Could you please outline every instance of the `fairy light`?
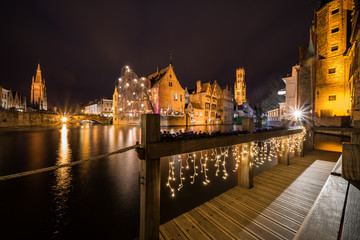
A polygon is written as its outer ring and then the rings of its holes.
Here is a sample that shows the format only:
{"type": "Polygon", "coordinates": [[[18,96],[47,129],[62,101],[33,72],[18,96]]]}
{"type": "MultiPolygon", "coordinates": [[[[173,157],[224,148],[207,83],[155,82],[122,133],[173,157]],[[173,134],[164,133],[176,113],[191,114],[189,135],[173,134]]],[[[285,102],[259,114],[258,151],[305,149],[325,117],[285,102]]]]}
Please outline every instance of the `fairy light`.
{"type": "Polygon", "coordinates": [[[232,154],[234,158],[235,162],[235,169],[232,171],[235,172],[238,170],[239,166],[240,162],[241,164],[240,160],[239,147],[237,146],[233,146],[232,150],[232,154]]]}
{"type": "Polygon", "coordinates": [[[203,157],[203,152],[201,151],[200,163],[201,165],[201,173],[204,173],[204,179],[203,184],[206,185],[211,181],[209,179],[208,181],[207,170],[208,172],[207,165],[208,158],[207,156],[207,152],[206,150],[204,155],[203,157]]]}
{"type": "Polygon", "coordinates": [[[194,154],[196,153],[192,154],[192,158],[191,161],[193,164],[193,175],[189,177],[192,179],[191,184],[194,184],[195,182],[195,177],[198,176],[197,170],[198,168],[198,166],[196,166],[196,154],[194,154]]]}
{"type": "Polygon", "coordinates": [[[257,168],[267,162],[271,162],[277,156],[282,157],[285,146],[289,146],[289,152],[301,151],[302,144],[306,133],[306,129],[300,133],[284,137],[273,138],[263,141],[255,141],[248,144],[234,145],[234,146],[214,148],[210,150],[204,150],[197,153],[194,152],[186,154],[186,159],[179,155],[169,158],[169,168],[168,177],[166,185],[169,189],[172,197],[175,197],[175,190],[179,191],[184,188],[185,175],[184,169],[192,170],[189,177],[191,185],[195,183],[196,178],[200,173],[203,177],[201,183],[207,186],[210,182],[208,175],[208,164],[214,162],[215,174],[218,177],[222,172],[222,178],[226,180],[229,175],[226,168],[227,160],[231,153],[231,157],[235,162],[235,167],[233,172],[237,171],[242,160],[249,157],[252,161],[248,164],[257,168]],[[176,181],[175,172],[175,162],[179,164],[177,188],[174,185],[176,181]]]}
{"type": "Polygon", "coordinates": [[[173,187],[171,185],[171,181],[175,181],[177,179],[175,179],[174,162],[175,161],[174,158],[170,158],[169,156],[168,160],[169,164],[169,171],[168,180],[166,186],[168,186],[170,190],[172,198],[173,197],[175,197],[175,191],[173,187]]]}
{"type": "Polygon", "coordinates": [[[228,157],[228,153],[229,147],[225,148],[224,149],[224,153],[220,147],[221,156],[223,156],[222,167],[223,165],[223,179],[227,179],[228,175],[226,168],[226,158],[228,157]]]}
{"type": "Polygon", "coordinates": [[[185,179],[185,177],[183,177],[183,172],[181,171],[185,168],[182,165],[182,160],[181,155],[178,156],[179,168],[179,174],[180,182],[178,187],[178,191],[180,191],[183,187],[183,182],[185,179]]]}

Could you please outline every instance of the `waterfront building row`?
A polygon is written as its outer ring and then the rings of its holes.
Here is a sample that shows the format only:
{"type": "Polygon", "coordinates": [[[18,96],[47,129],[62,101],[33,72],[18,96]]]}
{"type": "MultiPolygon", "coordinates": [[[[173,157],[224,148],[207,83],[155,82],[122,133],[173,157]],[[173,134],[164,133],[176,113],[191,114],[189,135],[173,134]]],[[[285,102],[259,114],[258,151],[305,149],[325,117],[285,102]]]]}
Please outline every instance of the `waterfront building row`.
{"type": "Polygon", "coordinates": [[[18,92],[14,91],[11,89],[7,89],[0,86],[1,100],[1,108],[4,109],[14,109],[18,111],[24,112],[27,108],[26,103],[26,97],[21,94],[18,92]]]}
{"type": "MultiPolygon", "coordinates": [[[[143,113],[150,112],[161,114],[163,116],[168,116],[167,121],[171,126],[171,117],[174,122],[192,125],[217,124],[233,124],[234,114],[237,110],[233,92],[228,86],[221,88],[216,80],[212,83],[203,83],[198,79],[195,89],[183,88],[177,78],[171,60],[169,66],[163,69],[158,66],[156,72],[150,75],[146,78],[135,79],[131,84],[141,84],[141,86],[148,85],[148,89],[144,90],[149,92],[148,99],[152,106],[152,110],[146,102],[143,95],[133,98],[132,92],[124,93],[120,87],[128,87],[132,91],[134,95],[140,95],[139,92],[134,93],[136,87],[127,85],[115,86],[113,97],[113,124],[119,124],[124,123],[124,120],[132,122],[128,119],[137,117],[143,113]],[[135,103],[141,100],[141,104],[135,103]],[[179,122],[179,118],[184,119],[179,122]],[[127,100],[123,99],[127,96],[127,100]],[[184,116],[187,115],[188,119],[184,116]]],[[[246,100],[245,70],[242,68],[236,69],[237,80],[234,85],[236,87],[237,85],[241,86],[241,100],[246,100]]],[[[236,94],[238,89],[234,89],[236,94]]]]}

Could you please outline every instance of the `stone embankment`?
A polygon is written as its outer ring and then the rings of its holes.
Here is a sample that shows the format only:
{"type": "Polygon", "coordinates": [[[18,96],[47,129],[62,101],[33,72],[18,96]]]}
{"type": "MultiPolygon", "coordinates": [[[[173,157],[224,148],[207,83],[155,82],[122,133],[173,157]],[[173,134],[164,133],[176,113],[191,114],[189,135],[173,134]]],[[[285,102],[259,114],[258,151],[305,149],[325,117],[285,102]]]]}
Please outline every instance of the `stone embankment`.
{"type": "Polygon", "coordinates": [[[0,127],[19,127],[42,126],[52,126],[56,125],[60,123],[60,116],[56,114],[41,113],[37,113],[21,112],[10,110],[0,110],[0,127]]]}

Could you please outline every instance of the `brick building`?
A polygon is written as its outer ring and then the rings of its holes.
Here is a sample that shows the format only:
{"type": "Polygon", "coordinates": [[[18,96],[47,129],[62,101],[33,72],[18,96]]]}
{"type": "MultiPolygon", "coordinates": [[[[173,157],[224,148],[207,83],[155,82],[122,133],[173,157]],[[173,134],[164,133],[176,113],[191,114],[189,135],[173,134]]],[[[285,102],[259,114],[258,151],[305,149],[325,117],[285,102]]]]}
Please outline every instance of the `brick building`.
{"type": "Polygon", "coordinates": [[[347,73],[347,61],[346,52],[348,48],[350,32],[349,32],[351,12],[353,5],[352,0],[335,0],[331,1],[323,1],[316,13],[315,29],[316,39],[317,59],[316,63],[315,94],[315,114],[319,117],[346,116],[350,116],[350,88],[347,73]]]}
{"type": "Polygon", "coordinates": [[[185,91],[182,87],[177,78],[174,72],[171,60],[169,66],[163,69],[157,68],[157,71],[149,76],[148,79],[150,82],[151,90],[151,99],[154,109],[155,113],[159,113],[163,115],[174,115],[183,114],[185,110],[185,91]]]}

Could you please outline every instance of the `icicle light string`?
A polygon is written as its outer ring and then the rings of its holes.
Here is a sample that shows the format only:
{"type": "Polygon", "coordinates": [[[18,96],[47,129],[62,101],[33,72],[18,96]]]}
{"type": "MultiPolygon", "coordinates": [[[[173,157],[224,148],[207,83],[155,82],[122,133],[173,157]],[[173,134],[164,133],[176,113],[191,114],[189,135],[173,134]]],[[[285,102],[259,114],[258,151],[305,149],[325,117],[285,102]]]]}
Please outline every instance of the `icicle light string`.
{"type": "Polygon", "coordinates": [[[205,150],[198,153],[192,153],[186,154],[186,159],[184,159],[179,155],[175,157],[169,158],[169,174],[166,185],[169,187],[172,197],[175,197],[175,190],[174,185],[176,180],[175,175],[175,163],[179,163],[179,183],[177,189],[179,192],[184,186],[185,177],[183,170],[187,170],[191,169],[193,171],[190,177],[190,183],[194,185],[196,177],[200,174],[203,175],[203,185],[207,185],[211,182],[208,178],[208,164],[214,161],[214,166],[216,169],[215,176],[219,176],[220,172],[220,168],[222,168],[222,178],[227,180],[228,174],[226,167],[226,161],[230,154],[229,153],[231,149],[231,154],[235,162],[235,168],[232,172],[237,172],[242,159],[245,159],[249,154],[252,160],[253,158],[252,165],[258,167],[268,161],[272,161],[277,155],[282,158],[286,143],[289,147],[289,152],[301,151],[302,141],[304,141],[305,131],[302,132],[302,133],[290,136],[269,139],[265,141],[255,141],[250,143],[250,145],[246,144],[236,145],[229,147],[216,148],[210,150],[205,150]],[[198,172],[198,165],[200,165],[200,172],[198,172]],[[200,162],[197,164],[197,159],[200,162]]]}
{"type": "Polygon", "coordinates": [[[183,171],[182,171],[184,168],[182,164],[182,159],[180,154],[178,157],[179,166],[179,170],[180,182],[178,187],[178,191],[180,191],[183,187],[183,182],[185,179],[185,177],[183,177],[183,171]]]}

